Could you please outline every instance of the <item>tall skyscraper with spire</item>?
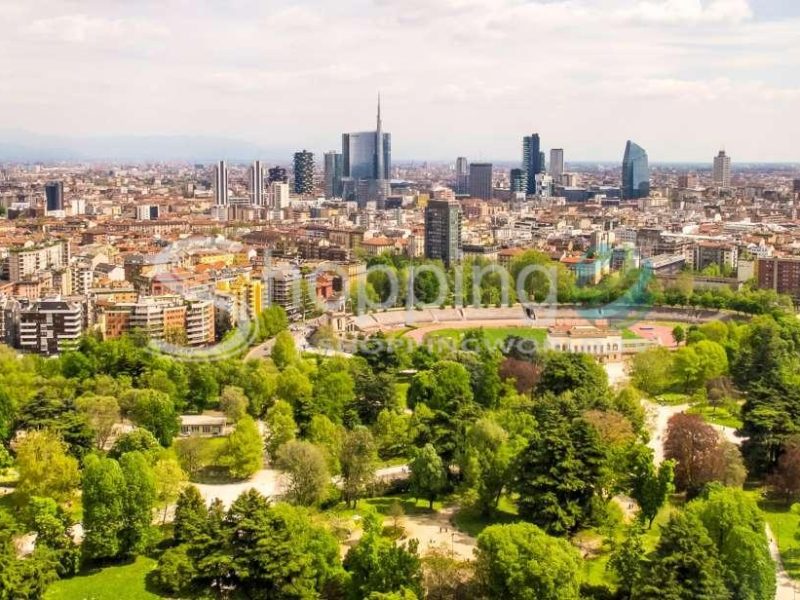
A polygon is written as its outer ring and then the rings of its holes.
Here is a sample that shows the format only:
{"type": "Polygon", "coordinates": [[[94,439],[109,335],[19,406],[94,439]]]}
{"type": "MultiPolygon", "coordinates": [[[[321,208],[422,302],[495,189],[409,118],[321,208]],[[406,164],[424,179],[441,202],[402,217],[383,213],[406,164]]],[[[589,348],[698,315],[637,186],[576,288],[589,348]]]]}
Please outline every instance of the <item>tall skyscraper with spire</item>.
{"type": "Polygon", "coordinates": [[[377,117],[375,138],[376,152],[375,150],[376,164],[376,179],[388,179],[384,173],[384,151],[383,144],[384,144],[382,128],[380,94],[379,92],[377,103],[377,117]]]}
{"type": "Polygon", "coordinates": [[[342,158],[343,194],[346,199],[354,199],[362,206],[369,201],[376,201],[380,207],[388,194],[391,168],[391,134],[383,132],[380,97],[377,107],[376,130],[342,134],[342,158]]]}

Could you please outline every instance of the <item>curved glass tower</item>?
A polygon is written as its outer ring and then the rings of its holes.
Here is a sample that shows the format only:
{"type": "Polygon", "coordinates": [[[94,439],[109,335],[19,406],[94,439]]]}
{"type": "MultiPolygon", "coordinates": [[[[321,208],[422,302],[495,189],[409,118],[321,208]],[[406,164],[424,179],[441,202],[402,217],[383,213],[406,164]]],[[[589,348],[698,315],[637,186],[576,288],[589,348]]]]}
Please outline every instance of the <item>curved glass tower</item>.
{"type": "Polygon", "coordinates": [[[622,199],[636,199],[648,197],[650,190],[648,157],[645,150],[634,142],[628,140],[625,150],[622,167],[622,199]]]}

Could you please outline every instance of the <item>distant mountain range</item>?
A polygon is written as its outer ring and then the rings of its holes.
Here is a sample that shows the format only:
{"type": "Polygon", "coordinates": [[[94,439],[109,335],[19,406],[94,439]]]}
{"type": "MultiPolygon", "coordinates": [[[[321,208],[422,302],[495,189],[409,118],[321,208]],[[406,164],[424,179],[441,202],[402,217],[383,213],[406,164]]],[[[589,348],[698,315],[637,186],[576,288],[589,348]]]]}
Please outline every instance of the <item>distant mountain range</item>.
{"type": "Polygon", "coordinates": [[[257,159],[285,163],[290,162],[293,150],[264,146],[236,139],[208,136],[158,135],[123,135],[80,137],[50,136],[21,131],[0,131],[0,161],[37,162],[82,161],[139,162],[183,161],[205,163],[223,159],[233,162],[247,162],[257,159]]]}
{"type": "MultiPolygon", "coordinates": [[[[135,163],[181,161],[192,163],[210,163],[223,159],[233,163],[248,163],[256,159],[271,163],[289,165],[297,148],[261,145],[239,139],[211,136],[187,135],[120,135],[79,137],[46,135],[17,130],[0,130],[0,162],[84,162],[135,163]]],[[[651,156],[651,167],[669,167],[689,170],[710,169],[712,161],[654,161],[651,156]]],[[[566,161],[570,167],[590,170],[620,165],[622,160],[571,160],[566,161]]],[[[424,163],[445,165],[454,163],[455,159],[404,159],[394,156],[392,164],[399,165],[420,164],[424,163]]],[[[734,169],[795,166],[791,163],[744,161],[734,161],[734,169]]],[[[519,160],[492,160],[493,165],[502,168],[519,167],[519,160]]],[[[316,163],[322,163],[322,152],[315,152],[316,163]]]]}

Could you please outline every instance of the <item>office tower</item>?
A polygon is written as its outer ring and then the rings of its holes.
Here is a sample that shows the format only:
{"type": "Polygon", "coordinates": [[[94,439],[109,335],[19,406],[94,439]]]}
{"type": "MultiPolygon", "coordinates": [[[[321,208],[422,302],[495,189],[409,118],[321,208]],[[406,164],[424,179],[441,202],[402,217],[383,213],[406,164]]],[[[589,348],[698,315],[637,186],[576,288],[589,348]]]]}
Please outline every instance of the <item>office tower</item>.
{"type": "Polygon", "coordinates": [[[290,199],[289,190],[289,184],[277,181],[270,184],[269,189],[269,207],[274,210],[281,210],[288,207],[290,199]]]}
{"type": "Polygon", "coordinates": [[[355,199],[361,208],[369,201],[377,201],[380,206],[389,192],[389,184],[391,169],[391,134],[383,132],[382,125],[380,97],[377,108],[376,131],[348,133],[342,134],[342,157],[343,195],[348,199],[355,199]]]}
{"type": "Polygon", "coordinates": [[[456,179],[455,192],[458,194],[469,194],[469,164],[466,157],[458,157],[456,161],[456,179]]]}
{"type": "Polygon", "coordinates": [[[297,194],[312,194],[314,191],[314,164],[313,153],[304,150],[294,154],[294,192],[297,194]]]}
{"type": "Polygon", "coordinates": [[[225,161],[220,161],[215,165],[214,172],[213,188],[214,190],[215,206],[219,207],[224,206],[228,206],[228,169],[225,161]]]}
{"type": "Polygon", "coordinates": [[[533,134],[523,138],[523,153],[522,168],[527,171],[527,193],[533,195],[535,192],[535,176],[543,171],[543,161],[541,157],[540,142],[539,134],[533,134]]]}
{"type": "Polygon", "coordinates": [[[490,200],[493,194],[492,167],[492,163],[472,163],[469,167],[469,184],[470,196],[486,200],[490,200]]]}
{"type": "Polygon", "coordinates": [[[527,173],[524,169],[516,168],[510,170],[510,189],[512,193],[527,193],[527,173]]]}
{"type": "Polygon", "coordinates": [[[720,150],[718,154],[713,161],[713,179],[715,187],[728,188],[730,187],[731,174],[731,161],[729,156],[727,156],[724,150],[720,150]]]}
{"type": "Polygon", "coordinates": [[[794,179],[793,182],[793,189],[794,193],[800,193],[800,179],[794,179]]]}
{"type": "Polygon", "coordinates": [[[263,193],[264,183],[264,170],[260,160],[256,160],[250,168],[249,173],[249,185],[252,205],[255,206],[260,207],[264,205],[264,197],[263,193]]]}
{"type": "Polygon", "coordinates": [[[55,182],[50,182],[45,185],[46,207],[46,211],[49,212],[60,211],[64,209],[63,196],[63,183],[59,181],[55,182]]]}
{"type": "Polygon", "coordinates": [[[546,168],[545,155],[544,151],[540,151],[539,158],[539,166],[540,170],[539,174],[543,174],[546,173],[546,168]]]}
{"type": "Polygon", "coordinates": [[[434,200],[429,201],[425,211],[425,233],[424,250],[426,259],[441,260],[448,268],[451,264],[460,260],[462,244],[461,239],[462,214],[458,202],[454,200],[434,200]]]}
{"type": "Polygon", "coordinates": [[[626,145],[622,167],[622,199],[636,199],[648,197],[650,189],[648,156],[645,150],[632,141],[628,140],[626,145]]]}
{"type": "Polygon", "coordinates": [[[550,175],[555,182],[560,182],[564,171],[564,150],[559,148],[550,149],[550,166],[549,171],[550,175]]]}
{"type": "Polygon", "coordinates": [[[268,170],[268,185],[276,182],[283,183],[288,183],[288,178],[287,173],[285,168],[276,166],[268,170]]]}
{"type": "Polygon", "coordinates": [[[324,154],[324,176],[325,198],[342,198],[342,154],[335,151],[329,151],[324,154]]]}

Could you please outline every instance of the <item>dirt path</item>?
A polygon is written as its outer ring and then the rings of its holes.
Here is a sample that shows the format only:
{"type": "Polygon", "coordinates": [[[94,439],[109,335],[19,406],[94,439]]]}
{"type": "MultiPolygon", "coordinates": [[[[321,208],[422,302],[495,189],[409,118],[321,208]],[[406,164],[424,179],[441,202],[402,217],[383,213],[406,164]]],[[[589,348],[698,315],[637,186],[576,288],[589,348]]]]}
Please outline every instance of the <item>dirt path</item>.
{"type": "MultiPolygon", "coordinates": [[[[419,539],[419,548],[422,555],[430,549],[441,548],[452,552],[461,559],[472,559],[474,549],[476,545],[476,539],[457,529],[451,522],[453,514],[458,510],[458,506],[449,506],[439,511],[428,514],[407,515],[402,518],[406,533],[406,539],[419,539]]],[[[386,521],[386,525],[391,525],[391,519],[386,521]]]]}
{"type": "MultiPolygon", "coordinates": [[[[451,521],[453,515],[460,509],[455,504],[438,511],[422,514],[403,515],[400,519],[400,525],[404,531],[403,535],[397,542],[403,543],[415,538],[419,543],[419,553],[423,556],[430,550],[439,549],[454,553],[456,557],[466,560],[474,559],[473,552],[476,545],[476,539],[456,528],[451,521]]],[[[347,538],[341,545],[342,557],[346,554],[347,550],[356,544],[363,534],[357,517],[347,538]]],[[[393,527],[394,519],[390,517],[383,520],[384,527],[393,527]]]]}
{"type": "MultiPolygon", "coordinates": [[[[649,443],[654,452],[655,463],[659,464],[664,458],[663,444],[665,439],[668,422],[672,415],[683,412],[689,408],[688,404],[672,406],[663,406],[644,400],[643,404],[651,418],[651,439],[649,443]]],[[[783,565],[779,550],[773,534],[768,525],[766,525],[766,533],[768,538],[770,553],[776,565],[776,581],[777,585],[776,600],[797,600],[795,582],[790,578],[783,565]]],[[[740,445],[743,439],[736,436],[732,428],[715,425],[713,426],[727,439],[735,444],[740,445]]]]}
{"type": "Polygon", "coordinates": [[[778,546],[769,525],[766,525],[766,532],[769,542],[770,554],[776,565],[777,587],[775,600],[796,600],[796,590],[794,581],[790,578],[783,565],[778,546]]]}
{"type": "Polygon", "coordinates": [[[283,488],[282,472],[271,469],[264,469],[259,471],[252,477],[244,481],[220,484],[210,484],[194,483],[207,503],[211,503],[216,498],[220,499],[225,507],[229,507],[240,495],[250,489],[254,489],[266,497],[273,497],[280,494],[283,488]]]}

